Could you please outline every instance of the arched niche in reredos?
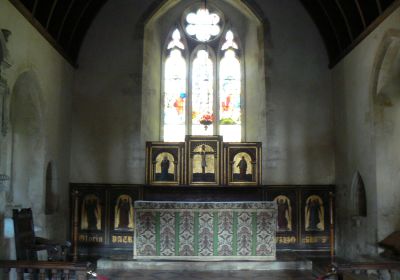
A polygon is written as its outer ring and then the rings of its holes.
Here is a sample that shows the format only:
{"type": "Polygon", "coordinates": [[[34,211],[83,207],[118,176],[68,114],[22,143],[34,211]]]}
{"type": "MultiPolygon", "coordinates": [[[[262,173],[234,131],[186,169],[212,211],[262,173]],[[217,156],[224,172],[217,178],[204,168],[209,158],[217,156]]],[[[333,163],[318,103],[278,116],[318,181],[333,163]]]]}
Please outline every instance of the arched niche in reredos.
{"type": "Polygon", "coordinates": [[[44,134],[42,100],[41,102],[42,91],[37,76],[33,71],[29,70],[19,75],[12,89],[11,100],[10,105],[12,137],[12,161],[11,165],[12,187],[12,192],[14,203],[20,203],[27,207],[32,206],[33,202],[37,205],[41,205],[43,198],[43,187],[45,174],[44,159],[44,134]]]}

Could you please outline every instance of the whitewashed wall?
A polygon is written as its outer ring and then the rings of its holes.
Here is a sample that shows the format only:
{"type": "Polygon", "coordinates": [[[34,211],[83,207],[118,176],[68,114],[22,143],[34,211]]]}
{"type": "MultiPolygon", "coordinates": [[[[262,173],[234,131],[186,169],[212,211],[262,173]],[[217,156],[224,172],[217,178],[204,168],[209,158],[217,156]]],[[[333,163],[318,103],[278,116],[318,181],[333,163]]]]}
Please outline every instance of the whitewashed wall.
{"type": "MultiPolygon", "coordinates": [[[[159,140],[160,106],[160,71],[155,71],[161,64],[161,53],[158,51],[164,42],[157,43],[161,31],[168,27],[169,22],[180,18],[165,18],[160,21],[160,29],[149,28],[144,36],[138,35],[138,24],[149,5],[148,1],[136,1],[116,0],[107,2],[94,21],[84,41],[80,54],[74,89],[73,104],[71,166],[71,182],[144,183],[144,141],[159,140]]],[[[250,32],[245,40],[254,42],[246,46],[250,51],[246,69],[266,69],[254,72],[257,76],[249,90],[246,111],[247,125],[246,129],[247,141],[263,141],[263,184],[329,184],[334,182],[333,118],[330,76],[326,52],[317,29],[308,14],[298,1],[270,1],[256,1],[265,15],[265,29],[256,34],[250,32]],[[263,67],[253,65],[264,61],[257,56],[265,51],[266,55],[263,67]]],[[[172,1],[167,4],[174,5],[180,1],[172,1]]]]}
{"type": "MultiPolygon", "coordinates": [[[[377,242],[383,239],[390,233],[400,229],[400,203],[400,175],[399,171],[400,161],[399,136],[400,124],[399,82],[400,72],[398,66],[400,62],[400,56],[393,55],[390,59],[393,63],[382,66],[391,68],[385,70],[385,75],[394,75],[397,80],[397,84],[393,80],[380,87],[376,86],[386,45],[385,41],[394,34],[398,38],[400,22],[400,10],[398,9],[385,20],[339,63],[332,69],[332,76],[334,88],[335,127],[336,133],[336,183],[338,187],[337,203],[339,228],[338,233],[338,248],[341,255],[354,256],[361,254],[378,254],[377,242]],[[358,170],[365,184],[367,200],[367,218],[355,218],[353,208],[354,199],[351,194],[350,186],[353,175],[358,170]]],[[[399,43],[397,47],[399,53],[399,43]]]]}
{"type": "Polygon", "coordinates": [[[13,258],[15,253],[12,249],[14,241],[11,237],[5,237],[5,223],[11,216],[11,209],[17,207],[32,207],[34,215],[34,220],[39,236],[65,238],[69,212],[68,198],[71,96],[74,69],[60,55],[14,7],[8,0],[0,0],[0,29],[8,29],[11,33],[6,44],[8,49],[11,67],[2,73],[6,79],[10,92],[8,103],[10,110],[10,127],[6,136],[1,136],[1,173],[12,177],[6,188],[0,191],[0,258],[13,258]],[[46,166],[49,161],[53,162],[57,169],[56,186],[59,207],[56,212],[51,215],[45,215],[45,180],[46,166]]]}

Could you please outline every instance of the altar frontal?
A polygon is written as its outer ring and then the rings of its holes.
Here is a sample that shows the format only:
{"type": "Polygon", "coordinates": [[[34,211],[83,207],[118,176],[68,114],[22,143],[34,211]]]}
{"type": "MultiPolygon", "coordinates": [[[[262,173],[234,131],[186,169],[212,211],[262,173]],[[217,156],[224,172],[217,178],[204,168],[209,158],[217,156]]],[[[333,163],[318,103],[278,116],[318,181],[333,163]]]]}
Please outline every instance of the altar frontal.
{"type": "Polygon", "coordinates": [[[275,202],[175,202],[135,201],[135,232],[134,259],[164,259],[187,260],[276,260],[276,222],[277,208],[275,202]]]}

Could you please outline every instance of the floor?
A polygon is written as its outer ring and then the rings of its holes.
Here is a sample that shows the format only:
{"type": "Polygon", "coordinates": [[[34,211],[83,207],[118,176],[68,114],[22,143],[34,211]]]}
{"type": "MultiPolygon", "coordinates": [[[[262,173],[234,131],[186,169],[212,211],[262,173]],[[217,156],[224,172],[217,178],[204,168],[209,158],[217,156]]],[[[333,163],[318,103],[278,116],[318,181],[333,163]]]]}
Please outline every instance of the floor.
{"type": "Polygon", "coordinates": [[[271,280],[309,280],[316,278],[312,276],[311,271],[298,270],[296,271],[287,270],[277,271],[223,271],[219,272],[211,271],[206,272],[170,271],[143,270],[131,271],[118,271],[107,270],[103,271],[98,271],[98,274],[107,278],[100,277],[99,279],[120,280],[124,279],[147,280],[221,280],[262,280],[266,279],[271,280]]]}
{"type": "MultiPolygon", "coordinates": [[[[294,270],[290,270],[291,268],[283,270],[240,270],[234,271],[230,270],[220,271],[194,271],[192,268],[189,272],[186,266],[185,271],[174,270],[156,269],[137,269],[129,270],[129,268],[114,266],[110,266],[108,267],[98,268],[97,272],[99,276],[105,276],[103,277],[98,277],[97,280],[121,280],[125,279],[144,280],[240,280],[262,280],[266,279],[271,280],[309,280],[316,279],[311,270],[304,269],[294,270]]],[[[281,253],[277,254],[277,261],[300,261],[306,259],[313,261],[313,271],[315,268],[315,264],[319,264],[322,267],[321,272],[318,271],[316,275],[322,275],[327,263],[329,263],[329,257],[325,254],[319,254],[315,255],[311,254],[302,254],[290,252],[288,253],[281,253]]]]}

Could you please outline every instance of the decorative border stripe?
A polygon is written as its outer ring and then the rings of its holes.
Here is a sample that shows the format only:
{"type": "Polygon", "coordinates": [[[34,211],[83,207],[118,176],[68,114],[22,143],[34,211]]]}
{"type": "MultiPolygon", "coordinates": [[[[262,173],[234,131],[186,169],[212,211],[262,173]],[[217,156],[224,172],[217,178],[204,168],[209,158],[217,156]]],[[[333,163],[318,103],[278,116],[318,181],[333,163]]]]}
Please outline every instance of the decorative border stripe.
{"type": "MultiPolygon", "coordinates": [[[[276,260],[276,259],[275,255],[271,256],[169,256],[135,256],[135,258],[133,259],[140,260],[166,260],[170,261],[170,260],[193,261],[224,261],[228,260],[237,261],[267,261],[276,260]]],[[[196,278],[191,278],[194,279],[196,278]]]]}
{"type": "Polygon", "coordinates": [[[213,247],[213,256],[218,256],[218,212],[213,212],[213,247]]]}
{"type": "Polygon", "coordinates": [[[233,213],[233,229],[232,246],[232,254],[233,256],[237,256],[237,238],[238,220],[238,214],[235,210],[233,213]]]}
{"type": "Polygon", "coordinates": [[[179,255],[180,249],[179,251],[180,246],[179,242],[180,226],[180,214],[179,212],[175,212],[175,255],[178,256],[180,256],[179,255]]]}
{"type": "Polygon", "coordinates": [[[156,246],[156,255],[159,256],[160,256],[160,224],[160,212],[157,212],[155,216],[156,223],[155,228],[156,246]]]}
{"type": "Polygon", "coordinates": [[[257,238],[257,213],[253,212],[251,215],[251,220],[252,218],[251,224],[252,222],[252,240],[251,245],[252,243],[251,254],[252,256],[256,256],[256,252],[257,238]]]}
{"type": "Polygon", "coordinates": [[[224,209],[227,210],[238,209],[242,211],[248,209],[248,210],[267,209],[276,209],[277,207],[276,202],[265,201],[243,202],[223,202],[219,203],[203,202],[176,202],[166,201],[162,202],[140,201],[135,201],[134,205],[136,210],[149,210],[153,209],[160,210],[164,211],[168,209],[177,210],[189,209],[196,210],[207,210],[211,211],[224,209]]]}
{"type": "Polygon", "coordinates": [[[199,255],[199,212],[195,212],[194,215],[194,255],[197,256],[199,255]]]}

